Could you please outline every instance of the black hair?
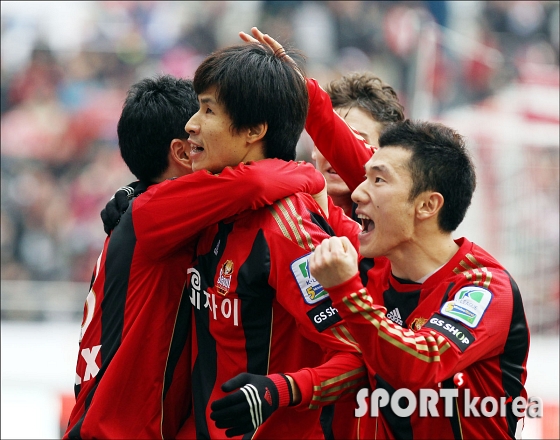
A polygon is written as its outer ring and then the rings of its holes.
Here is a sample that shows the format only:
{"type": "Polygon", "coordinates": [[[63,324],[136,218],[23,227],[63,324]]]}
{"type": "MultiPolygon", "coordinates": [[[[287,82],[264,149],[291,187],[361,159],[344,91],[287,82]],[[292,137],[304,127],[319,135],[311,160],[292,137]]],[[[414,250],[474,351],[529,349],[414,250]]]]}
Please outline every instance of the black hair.
{"type": "Polygon", "coordinates": [[[453,232],[463,220],[467,210],[470,205],[476,185],[476,179],[475,168],[462,136],[452,129],[439,123],[407,120],[389,125],[381,134],[379,138],[379,148],[400,147],[412,152],[408,166],[411,172],[412,180],[412,187],[409,197],[411,201],[424,191],[435,191],[441,193],[444,199],[444,203],[438,217],[438,224],[442,231],[453,232]]]}
{"type": "Polygon", "coordinates": [[[146,78],[131,86],[127,94],[117,128],[119,144],[121,155],[132,173],[141,181],[148,183],[152,183],[165,172],[169,165],[168,157],[170,144],[173,139],[188,139],[188,134],[185,130],[186,123],[198,109],[198,100],[191,80],[176,78],[170,75],[163,75],[153,78],[146,78]]]}
{"type": "Polygon", "coordinates": [[[299,67],[286,60],[283,54],[300,55],[294,51],[274,53],[269,47],[256,43],[251,43],[223,48],[210,54],[201,64],[195,72],[193,83],[196,92],[200,94],[216,85],[216,97],[219,103],[223,105],[232,121],[232,130],[236,131],[247,128],[266,122],[269,127],[263,140],[265,146],[264,157],[294,160],[296,156],[296,145],[304,128],[308,109],[308,95],[302,72],[299,67]]]}

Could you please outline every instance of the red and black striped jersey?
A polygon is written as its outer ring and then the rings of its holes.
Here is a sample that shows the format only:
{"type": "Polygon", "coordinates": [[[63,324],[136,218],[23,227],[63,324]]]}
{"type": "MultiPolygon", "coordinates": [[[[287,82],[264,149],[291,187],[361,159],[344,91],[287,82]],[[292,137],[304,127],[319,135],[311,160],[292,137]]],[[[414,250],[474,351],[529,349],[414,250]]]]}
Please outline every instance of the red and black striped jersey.
{"type": "Polygon", "coordinates": [[[189,414],[190,402],[189,350],[183,350],[190,337],[190,301],[182,294],[189,265],[192,261],[194,246],[155,262],[148,254],[138,251],[133,215],[134,205],[145,195],[140,195],[123,215],[119,224],[107,239],[95,269],[94,279],[84,307],[84,317],[76,371],[75,395],[76,400],[64,438],[156,438],[173,437],[189,414]]]}
{"type": "MultiPolygon", "coordinates": [[[[369,145],[361,135],[346,123],[344,119],[333,109],[330,97],[325,90],[321,88],[316,79],[308,78],[306,82],[309,96],[309,109],[305,128],[316,146],[331,165],[344,180],[352,192],[363,180],[365,174],[363,166],[371,157],[375,150],[374,146],[369,145]]],[[[353,433],[352,418],[355,402],[345,402],[337,401],[335,407],[331,408],[332,414],[332,429],[334,438],[349,438],[353,433]]],[[[303,382],[303,377],[299,374],[297,381],[302,381],[300,389],[305,390],[308,386],[307,381],[303,382]]],[[[355,214],[356,204],[353,202],[351,215],[354,220],[358,220],[355,214]]],[[[327,378],[323,379],[328,382],[327,378]]]]}
{"type": "MultiPolygon", "coordinates": [[[[331,398],[333,393],[354,392],[366,382],[365,370],[356,348],[326,292],[309,272],[308,257],[318,243],[332,234],[332,229],[321,215],[320,209],[310,195],[299,193],[279,201],[268,207],[238,216],[232,222],[222,222],[207,229],[200,238],[197,250],[197,262],[192,269],[188,290],[195,316],[196,347],[192,357],[193,403],[196,438],[225,438],[224,430],[218,429],[209,417],[211,402],[226,396],[220,387],[226,381],[243,372],[263,375],[293,371],[318,365],[333,355],[340,361],[332,363],[330,373],[337,378],[347,375],[347,387],[332,388],[313,397],[318,400],[331,398]]],[[[252,438],[322,438],[320,411],[298,411],[293,408],[280,408],[252,434],[252,438]]],[[[349,236],[357,236],[359,226],[331,203],[328,220],[344,222],[349,236]]]]}
{"type": "Polygon", "coordinates": [[[360,346],[367,366],[372,388],[384,388],[390,396],[398,389],[406,388],[418,394],[420,389],[430,389],[439,394],[441,388],[457,389],[458,396],[453,399],[453,412],[446,414],[442,397],[437,404],[437,416],[421,416],[418,409],[409,417],[397,417],[389,405],[381,409],[379,417],[370,417],[369,412],[359,420],[359,438],[435,438],[514,438],[518,419],[512,411],[512,401],[519,397],[527,398],[524,386],[527,372],[526,365],[529,346],[529,332],[519,289],[507,271],[490,255],[480,247],[463,238],[455,241],[461,248],[450,261],[421,284],[400,280],[393,276],[389,261],[381,257],[368,271],[367,288],[359,275],[338,286],[329,289],[331,299],[346,323],[348,329],[360,346]],[[505,415],[498,413],[492,417],[474,416],[475,412],[466,410],[466,404],[472,404],[478,414],[482,414],[481,401],[488,396],[499,402],[501,398],[505,404],[505,415]],[[454,381],[455,374],[460,374],[459,381],[454,381]]]}
{"type": "MultiPolygon", "coordinates": [[[[384,388],[390,392],[402,388],[426,388],[436,390],[455,387],[453,376],[459,372],[463,383],[455,403],[461,408],[465,401],[465,389],[470,388],[471,397],[502,397],[508,404],[506,417],[464,417],[464,412],[454,412],[452,417],[418,417],[418,412],[407,418],[399,418],[390,410],[383,410],[378,418],[363,417],[356,420],[357,438],[514,438],[517,420],[511,410],[511,402],[517,396],[525,397],[526,362],[529,344],[529,334],[520,293],[515,282],[501,265],[483,249],[465,239],[459,239],[460,249],[452,260],[421,284],[411,283],[392,277],[389,260],[382,258],[373,260],[360,257],[359,275],[341,285],[329,289],[334,305],[347,322],[347,327],[360,346],[369,371],[371,388],[384,388]]],[[[352,190],[363,181],[363,167],[374,151],[333,110],[328,94],[312,79],[307,79],[310,107],[306,128],[317,147],[352,190]]],[[[320,386],[320,380],[313,377],[311,383],[297,382],[309,389],[320,386]]],[[[339,427],[345,433],[342,419],[338,417],[339,427]]],[[[438,409],[441,415],[443,402],[440,398],[438,409]]],[[[342,413],[348,415],[348,404],[342,413]]]]}
{"type": "Polygon", "coordinates": [[[226,169],[219,177],[202,171],[154,185],[132,201],[116,228],[106,240],[96,265],[90,291],[85,304],[76,371],[75,403],[64,438],[155,438],[174,437],[190,411],[191,396],[190,361],[191,304],[188,296],[183,293],[189,267],[193,261],[197,234],[210,224],[248,209],[266,205],[277,199],[301,190],[317,193],[324,187],[324,179],[311,165],[270,159],[226,169]],[[269,179],[272,172],[276,179],[269,179]]]}

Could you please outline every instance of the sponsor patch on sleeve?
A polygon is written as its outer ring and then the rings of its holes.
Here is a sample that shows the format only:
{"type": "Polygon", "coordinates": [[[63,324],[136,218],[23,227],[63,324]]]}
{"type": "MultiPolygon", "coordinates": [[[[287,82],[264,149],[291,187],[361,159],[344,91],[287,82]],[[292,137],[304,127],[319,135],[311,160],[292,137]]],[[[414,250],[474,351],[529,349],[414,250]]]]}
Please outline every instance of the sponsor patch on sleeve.
{"type": "Polygon", "coordinates": [[[473,286],[462,287],[455,295],[454,299],[443,304],[440,313],[464,324],[471,328],[475,328],[479,323],[487,308],[492,298],[492,293],[485,289],[473,286]]]}
{"type": "Polygon", "coordinates": [[[291,263],[291,271],[297,283],[305,302],[310,305],[317,303],[329,297],[328,294],[317,280],[310,274],[308,261],[311,254],[309,253],[299,258],[291,263]]]}
{"type": "Polygon", "coordinates": [[[474,342],[475,338],[463,325],[451,319],[436,313],[425,323],[423,327],[431,328],[437,331],[451,341],[463,352],[474,342]]]}
{"type": "Polygon", "coordinates": [[[323,302],[307,312],[308,317],[309,317],[316,329],[320,332],[322,332],[331,326],[341,321],[342,319],[339,315],[337,309],[332,306],[332,302],[329,297],[329,299],[323,302]]]}

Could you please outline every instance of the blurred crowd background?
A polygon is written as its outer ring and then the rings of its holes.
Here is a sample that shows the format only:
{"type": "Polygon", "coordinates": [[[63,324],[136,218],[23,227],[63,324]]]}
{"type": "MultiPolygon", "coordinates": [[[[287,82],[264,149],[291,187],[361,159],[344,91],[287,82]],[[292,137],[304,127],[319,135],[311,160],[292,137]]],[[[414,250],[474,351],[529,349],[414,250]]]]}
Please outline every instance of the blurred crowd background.
{"type": "MultiPolygon", "coordinates": [[[[396,89],[408,117],[446,121],[467,136],[478,164],[479,194],[469,225],[474,233],[486,232],[478,243],[493,252],[516,276],[528,307],[533,332],[558,332],[559,200],[558,159],[559,1],[127,1],[29,2],[1,1],[1,245],[2,319],[17,316],[17,302],[40,292],[42,302],[48,299],[44,291],[51,281],[51,297],[64,291],[81,306],[87,293],[87,285],[105,236],[99,214],[117,188],[134,180],[120,158],[115,128],[127,89],[140,78],[165,73],[191,78],[200,61],[216,48],[239,43],[238,32],[255,26],[305,53],[307,74],[323,84],[351,71],[371,70],[396,89]],[[504,121],[504,113],[515,116],[504,121]]],[[[310,160],[310,141],[303,136],[299,146],[300,159],[310,160]]],[[[41,313],[30,306],[28,317],[41,318],[41,313]]]]}
{"type": "MultiPolygon", "coordinates": [[[[559,165],[560,128],[559,1],[252,1],[1,1],[1,116],[1,214],[2,438],[60,438],[73,403],[72,390],[79,326],[93,268],[105,238],[99,213],[116,189],[135,180],[120,157],[115,130],[127,89],[141,78],[166,73],[190,78],[203,58],[217,48],[239,43],[238,32],[256,26],[281,42],[296,47],[306,55],[305,71],[324,85],[348,72],[370,70],[395,88],[409,118],[441,121],[464,134],[477,168],[478,183],[472,206],[455,236],[466,236],[492,253],[507,268],[520,286],[533,338],[528,363],[527,393],[545,399],[545,418],[525,419],[524,438],[559,438],[558,375],[560,198],[559,165]]],[[[299,159],[311,161],[312,140],[303,132],[298,148],[299,159]]]]}

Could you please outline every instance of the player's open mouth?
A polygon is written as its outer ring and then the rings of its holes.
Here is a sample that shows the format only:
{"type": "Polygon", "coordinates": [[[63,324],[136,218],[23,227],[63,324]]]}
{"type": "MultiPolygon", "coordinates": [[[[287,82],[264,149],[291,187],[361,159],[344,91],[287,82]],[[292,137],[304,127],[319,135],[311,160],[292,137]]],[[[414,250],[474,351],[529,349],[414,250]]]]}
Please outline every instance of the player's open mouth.
{"type": "Polygon", "coordinates": [[[358,220],[359,218],[362,224],[362,233],[367,233],[373,231],[375,227],[374,223],[370,218],[363,214],[357,214],[358,220]]]}
{"type": "Polygon", "coordinates": [[[191,154],[196,154],[201,152],[204,151],[204,148],[190,140],[188,141],[191,147],[191,154]]]}

